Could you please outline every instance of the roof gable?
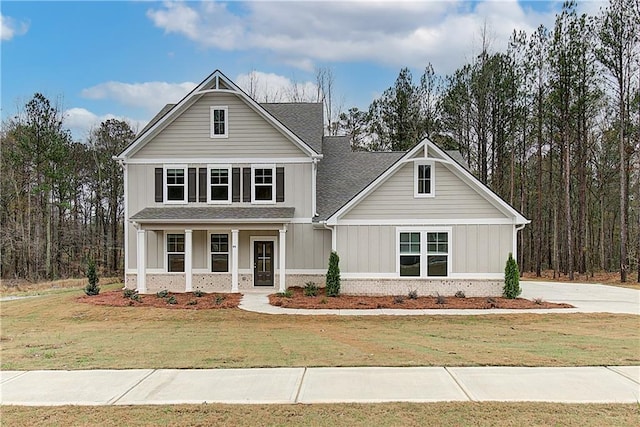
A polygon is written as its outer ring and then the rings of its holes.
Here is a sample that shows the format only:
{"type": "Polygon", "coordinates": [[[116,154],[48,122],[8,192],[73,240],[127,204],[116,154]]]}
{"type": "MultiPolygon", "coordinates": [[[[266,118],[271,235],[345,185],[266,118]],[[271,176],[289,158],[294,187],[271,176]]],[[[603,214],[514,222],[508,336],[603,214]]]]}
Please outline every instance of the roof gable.
{"type": "Polygon", "coordinates": [[[125,160],[133,155],[191,106],[204,95],[210,93],[232,93],[262,117],[306,154],[312,157],[321,157],[318,151],[278,120],[262,106],[256,102],[217,69],[188,94],[178,103],[170,107],[171,103],[165,106],[161,112],[147,125],[134,141],[117,157],[125,160]]]}

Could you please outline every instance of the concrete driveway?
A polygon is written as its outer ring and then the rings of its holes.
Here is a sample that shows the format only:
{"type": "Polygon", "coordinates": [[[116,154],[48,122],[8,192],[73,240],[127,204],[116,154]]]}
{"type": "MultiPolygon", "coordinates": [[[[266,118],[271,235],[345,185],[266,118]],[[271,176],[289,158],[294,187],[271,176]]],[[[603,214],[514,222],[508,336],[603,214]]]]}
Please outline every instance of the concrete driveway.
{"type": "Polygon", "coordinates": [[[605,312],[609,313],[640,314],[640,290],[595,284],[525,281],[520,282],[523,291],[521,297],[529,299],[540,298],[546,301],[570,303],[580,312],[587,313],[605,312]]]}

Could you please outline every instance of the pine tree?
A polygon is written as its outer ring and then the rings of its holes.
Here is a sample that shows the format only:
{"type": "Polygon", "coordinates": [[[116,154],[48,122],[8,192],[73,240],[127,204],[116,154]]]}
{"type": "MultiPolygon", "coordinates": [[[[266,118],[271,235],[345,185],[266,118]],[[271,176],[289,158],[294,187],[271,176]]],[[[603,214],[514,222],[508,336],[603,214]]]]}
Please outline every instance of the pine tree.
{"type": "Polygon", "coordinates": [[[84,290],[86,295],[91,296],[98,295],[100,291],[100,288],[98,284],[99,280],[96,270],[96,265],[94,260],[90,259],[88,262],[87,271],[88,284],[86,286],[84,290]]]}
{"type": "Polygon", "coordinates": [[[329,264],[327,273],[326,278],[326,295],[330,297],[335,297],[339,295],[340,291],[340,280],[339,257],[336,251],[332,251],[329,258],[329,264]]]}

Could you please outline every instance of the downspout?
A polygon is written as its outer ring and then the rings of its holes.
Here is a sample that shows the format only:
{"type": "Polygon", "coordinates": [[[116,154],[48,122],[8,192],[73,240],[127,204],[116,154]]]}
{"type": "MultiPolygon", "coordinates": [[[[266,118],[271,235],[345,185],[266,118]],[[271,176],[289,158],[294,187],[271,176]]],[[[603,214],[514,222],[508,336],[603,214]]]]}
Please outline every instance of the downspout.
{"type": "Polygon", "coordinates": [[[521,231],[527,225],[525,224],[521,224],[520,226],[516,225],[514,225],[513,244],[512,250],[513,254],[513,258],[517,261],[518,260],[517,253],[517,237],[518,231],[521,231]]]}
{"type": "Polygon", "coordinates": [[[123,272],[124,278],[123,285],[123,289],[126,288],[128,265],[128,234],[128,203],[127,198],[128,182],[127,166],[123,158],[115,156],[111,158],[118,163],[121,168],[123,172],[123,208],[124,212],[123,225],[123,245],[124,261],[123,272]]]}
{"type": "Polygon", "coordinates": [[[331,230],[332,234],[332,251],[337,251],[337,239],[335,226],[328,226],[326,222],[327,221],[322,221],[321,223],[325,229],[331,230]]]}
{"type": "Polygon", "coordinates": [[[317,185],[317,170],[318,158],[313,158],[312,169],[312,192],[311,190],[312,196],[312,205],[311,207],[312,217],[318,216],[317,209],[317,203],[316,199],[317,195],[316,193],[317,185]]]}

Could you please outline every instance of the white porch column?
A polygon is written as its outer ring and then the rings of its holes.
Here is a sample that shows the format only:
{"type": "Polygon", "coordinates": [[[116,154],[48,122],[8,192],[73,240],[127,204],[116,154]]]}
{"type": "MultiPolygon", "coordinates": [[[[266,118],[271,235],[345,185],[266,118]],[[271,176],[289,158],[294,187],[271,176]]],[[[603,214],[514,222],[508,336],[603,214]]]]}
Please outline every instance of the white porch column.
{"type": "Polygon", "coordinates": [[[186,229],[185,232],[185,292],[192,292],[193,289],[192,284],[193,245],[192,244],[192,229],[186,229]]]}
{"type": "Polygon", "coordinates": [[[286,225],[284,228],[279,230],[279,292],[283,292],[286,290],[285,273],[286,246],[286,230],[287,232],[286,225]]]}
{"type": "Polygon", "coordinates": [[[231,250],[231,261],[232,283],[232,292],[238,292],[238,257],[238,250],[239,230],[235,229],[236,230],[231,230],[232,235],[231,250]]]}
{"type": "Polygon", "coordinates": [[[137,291],[140,293],[146,293],[146,233],[144,229],[138,229],[137,232],[137,291]]]}

